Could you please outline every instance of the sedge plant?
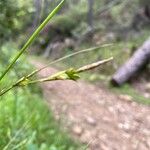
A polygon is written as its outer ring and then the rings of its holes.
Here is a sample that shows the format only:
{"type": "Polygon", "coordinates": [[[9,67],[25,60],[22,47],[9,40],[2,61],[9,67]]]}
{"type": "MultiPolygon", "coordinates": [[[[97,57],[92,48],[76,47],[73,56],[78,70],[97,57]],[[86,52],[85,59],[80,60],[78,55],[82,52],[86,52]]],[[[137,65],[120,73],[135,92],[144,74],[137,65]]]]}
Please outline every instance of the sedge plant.
{"type": "MultiPolygon", "coordinates": [[[[80,51],[61,58],[55,61],[40,69],[36,70],[29,74],[24,76],[9,87],[0,91],[0,96],[4,95],[6,93],[12,89],[16,87],[20,87],[35,83],[51,81],[56,80],[76,80],[80,78],[79,73],[92,69],[108,62],[112,60],[113,59],[112,57],[107,59],[90,64],[77,69],[73,68],[70,68],[63,71],[61,71],[55,74],[42,79],[32,80],[31,77],[40,71],[44,69],[49,65],[67,58],[86,51],[89,51],[97,49],[101,47],[109,46],[111,44],[106,45],[92,48],[90,49],[80,51]]],[[[13,59],[12,61],[4,71],[0,77],[0,84],[1,82],[1,81],[10,70],[12,69],[16,62],[29,47],[37,37],[38,35],[41,31],[48,23],[52,18],[60,9],[63,5],[65,1],[66,0],[62,0],[58,5],[47,17],[40,25],[31,36],[24,45],[18,53],[13,59]]]]}
{"type": "Polygon", "coordinates": [[[38,35],[42,30],[48,23],[52,18],[60,9],[61,8],[65,1],[66,0],[62,0],[58,5],[47,17],[40,25],[35,31],[24,45],[21,50],[20,49],[17,55],[16,55],[12,61],[8,66],[1,76],[0,77],[0,82],[4,77],[14,65],[16,62],[20,57],[29,47],[37,37],[38,35]]]}
{"type": "MultiPolygon", "coordinates": [[[[113,59],[108,59],[78,68],[70,68],[52,75],[45,78],[35,80],[31,78],[35,75],[40,71],[44,69],[50,65],[65,59],[72,56],[86,52],[98,49],[102,47],[108,46],[111,44],[105,44],[107,45],[99,46],[95,47],[73,53],[58,59],[48,64],[44,67],[40,69],[32,71],[30,74],[24,75],[21,79],[16,73],[16,76],[19,79],[7,88],[0,90],[0,100],[4,100],[3,95],[10,91],[7,96],[8,96],[7,101],[2,101],[5,103],[1,103],[1,126],[1,136],[0,149],[8,150],[9,149],[23,149],[25,146],[25,150],[29,145],[33,147],[29,149],[35,149],[33,144],[39,148],[39,149],[43,150],[43,138],[42,134],[44,134],[45,149],[63,149],[61,150],[67,149],[69,143],[69,149],[74,149],[72,141],[65,136],[59,133],[60,131],[51,117],[49,118],[50,114],[47,113],[50,111],[45,109],[45,105],[42,105],[41,100],[38,95],[33,97],[32,98],[28,90],[30,90],[24,86],[33,84],[41,82],[46,82],[54,80],[77,80],[79,77],[79,73],[88,70],[92,69],[113,59]],[[34,104],[35,106],[34,100],[29,102],[30,99],[40,100],[40,103],[36,103],[34,110],[31,115],[29,110],[33,109],[34,104]],[[60,136],[63,140],[56,140],[55,135],[60,136]],[[17,89],[11,92],[10,90],[19,87],[23,87],[21,89],[17,89]],[[21,98],[20,94],[24,95],[21,98]],[[58,146],[58,141],[60,143],[58,146]],[[16,98],[19,96],[19,99],[16,98]],[[25,121],[25,123],[21,123],[25,121]],[[37,130],[38,132],[34,131],[37,130]],[[22,100],[23,97],[23,102],[22,100]]],[[[4,78],[14,66],[16,62],[29,47],[37,37],[40,32],[46,25],[49,21],[58,11],[62,6],[66,0],[62,0],[58,6],[53,10],[39,27],[38,27],[12,61],[4,71],[0,77],[0,87],[2,87],[2,81],[4,78]]]]}

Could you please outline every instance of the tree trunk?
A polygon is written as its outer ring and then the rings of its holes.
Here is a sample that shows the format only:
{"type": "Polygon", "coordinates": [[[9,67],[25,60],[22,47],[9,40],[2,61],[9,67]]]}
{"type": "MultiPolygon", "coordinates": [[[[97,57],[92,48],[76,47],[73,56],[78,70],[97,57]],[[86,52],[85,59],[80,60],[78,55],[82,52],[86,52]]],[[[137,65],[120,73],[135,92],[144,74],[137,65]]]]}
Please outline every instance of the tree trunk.
{"type": "Polygon", "coordinates": [[[35,9],[35,14],[33,22],[33,28],[36,28],[38,25],[40,21],[41,5],[41,2],[42,4],[41,0],[34,0],[35,7],[36,11],[35,9]]]}
{"type": "Polygon", "coordinates": [[[143,67],[144,67],[144,65],[148,64],[148,63],[150,59],[150,37],[134,54],[113,76],[111,81],[113,85],[119,86],[121,85],[130,79],[143,67]]]}
{"type": "Polygon", "coordinates": [[[142,29],[143,26],[145,26],[149,27],[150,23],[150,1],[148,0],[139,0],[139,8],[137,12],[135,14],[131,23],[130,27],[133,29],[138,30],[142,29]]]}
{"type": "Polygon", "coordinates": [[[88,24],[91,30],[93,29],[93,9],[94,1],[92,0],[88,0],[88,8],[89,6],[88,10],[89,8],[88,13],[88,24]]]}

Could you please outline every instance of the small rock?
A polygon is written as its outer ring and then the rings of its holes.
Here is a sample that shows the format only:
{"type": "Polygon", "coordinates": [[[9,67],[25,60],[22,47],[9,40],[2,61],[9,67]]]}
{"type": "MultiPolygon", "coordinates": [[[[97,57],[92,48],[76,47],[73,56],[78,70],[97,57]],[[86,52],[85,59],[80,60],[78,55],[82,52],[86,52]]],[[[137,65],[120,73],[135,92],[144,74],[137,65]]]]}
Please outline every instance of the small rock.
{"type": "Polygon", "coordinates": [[[118,126],[121,130],[122,129],[129,130],[130,128],[130,124],[128,123],[119,123],[118,126]]]}
{"type": "Polygon", "coordinates": [[[150,92],[150,83],[147,83],[145,86],[146,91],[150,92]]]}
{"type": "Polygon", "coordinates": [[[134,99],[129,95],[119,95],[119,98],[124,100],[127,101],[132,101],[134,99]]]}
{"type": "Polygon", "coordinates": [[[87,123],[93,126],[97,125],[96,124],[96,120],[94,118],[90,117],[86,117],[86,119],[87,123]]]}
{"type": "Polygon", "coordinates": [[[150,94],[148,93],[144,93],[144,97],[146,98],[150,98],[150,94]]]}
{"type": "Polygon", "coordinates": [[[72,128],[73,133],[74,133],[79,136],[81,135],[83,130],[80,126],[76,125],[72,128]]]}

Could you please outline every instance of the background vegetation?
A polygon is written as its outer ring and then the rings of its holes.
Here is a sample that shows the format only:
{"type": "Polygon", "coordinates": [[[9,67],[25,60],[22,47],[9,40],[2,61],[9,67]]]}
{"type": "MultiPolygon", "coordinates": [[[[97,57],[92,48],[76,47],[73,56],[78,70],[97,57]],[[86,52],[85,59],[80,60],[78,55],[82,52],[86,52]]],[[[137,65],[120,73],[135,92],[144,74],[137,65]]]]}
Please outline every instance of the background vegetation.
{"type": "MultiPolygon", "coordinates": [[[[100,70],[84,74],[84,78],[93,82],[100,80],[105,84],[109,79],[113,72],[128,58],[132,55],[132,51],[147,39],[149,35],[149,26],[147,25],[147,21],[136,20],[136,16],[145,15],[137,11],[147,4],[147,0],[140,4],[137,0],[129,1],[123,0],[119,1],[99,0],[95,0],[92,9],[92,18],[89,18],[88,14],[89,8],[87,0],[71,0],[66,2],[63,8],[42,32],[40,36],[31,48],[28,54],[24,54],[14,67],[1,83],[0,88],[1,89],[8,86],[19,78],[25,74],[30,73],[33,69],[27,58],[28,55],[33,54],[40,59],[43,59],[43,55],[47,57],[47,61],[53,60],[62,56],[82,49],[107,43],[114,43],[113,46],[99,50],[94,51],[87,54],[82,54],[59,63],[55,66],[59,68],[76,67],[102,59],[110,56],[114,56],[115,62],[106,66],[100,70]],[[92,27],[89,21],[89,19],[92,21],[92,27]],[[57,50],[55,52],[55,46],[57,50]]],[[[36,85],[28,87],[13,90],[0,98],[0,149],[5,149],[50,150],[75,150],[82,146],[79,143],[71,139],[68,135],[58,124],[53,117],[53,113],[48,108],[42,96],[41,89],[36,85]]],[[[47,15],[60,1],[48,0],[43,1],[37,0],[34,1],[30,0],[0,0],[0,7],[1,12],[0,17],[0,49],[1,53],[0,58],[0,75],[16,54],[18,49],[22,46],[24,42],[31,33],[43,20],[47,15]]],[[[132,86],[128,88],[124,87],[118,92],[122,91],[122,90],[129,94],[131,93],[135,95],[132,86]]],[[[139,101],[149,104],[145,98],[142,95],[139,101]]]]}

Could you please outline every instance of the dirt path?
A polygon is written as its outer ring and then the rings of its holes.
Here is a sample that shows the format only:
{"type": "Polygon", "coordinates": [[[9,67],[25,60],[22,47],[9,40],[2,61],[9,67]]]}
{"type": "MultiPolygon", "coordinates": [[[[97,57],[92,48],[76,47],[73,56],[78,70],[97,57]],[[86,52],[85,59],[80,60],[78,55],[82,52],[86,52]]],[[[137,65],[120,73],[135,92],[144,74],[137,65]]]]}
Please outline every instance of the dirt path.
{"type": "MultiPolygon", "coordinates": [[[[54,112],[56,119],[61,119],[66,128],[68,128],[72,135],[77,138],[84,143],[89,144],[89,150],[150,150],[150,107],[141,105],[136,103],[131,100],[131,97],[124,95],[115,95],[103,87],[101,88],[85,82],[81,81],[76,82],[70,81],[56,81],[52,82],[42,84],[43,92],[46,99],[49,105],[54,112]]],[[[52,68],[47,68],[38,75],[42,76],[42,77],[50,74],[56,72],[56,70],[52,68]]],[[[34,61],[34,65],[38,68],[42,67],[44,65],[34,61]]]]}

